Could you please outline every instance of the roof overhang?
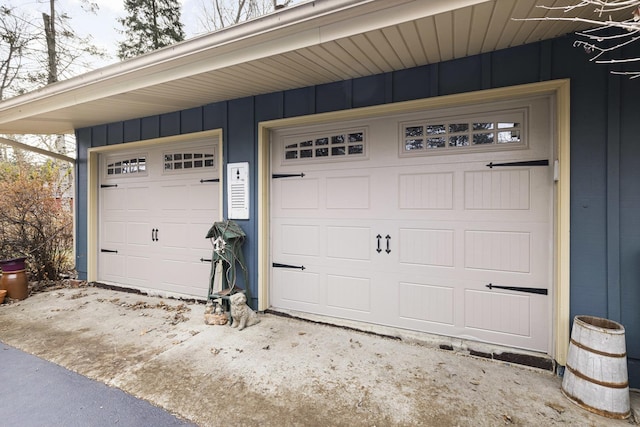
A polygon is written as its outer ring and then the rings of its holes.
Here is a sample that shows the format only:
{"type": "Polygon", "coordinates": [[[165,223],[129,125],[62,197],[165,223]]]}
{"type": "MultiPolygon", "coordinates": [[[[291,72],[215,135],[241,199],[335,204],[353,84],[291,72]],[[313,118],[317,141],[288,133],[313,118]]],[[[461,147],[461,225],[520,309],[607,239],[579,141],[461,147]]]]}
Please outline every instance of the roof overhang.
{"type": "Polygon", "coordinates": [[[49,134],[72,133],[75,129],[192,108],[215,102],[361,77],[454,59],[552,38],[585,28],[584,24],[567,21],[520,21],[513,18],[538,18],[562,13],[535,7],[540,4],[550,5],[567,4],[561,0],[316,0],[281,10],[254,20],[188,40],[142,56],[101,68],[0,103],[0,134],[49,134]]]}

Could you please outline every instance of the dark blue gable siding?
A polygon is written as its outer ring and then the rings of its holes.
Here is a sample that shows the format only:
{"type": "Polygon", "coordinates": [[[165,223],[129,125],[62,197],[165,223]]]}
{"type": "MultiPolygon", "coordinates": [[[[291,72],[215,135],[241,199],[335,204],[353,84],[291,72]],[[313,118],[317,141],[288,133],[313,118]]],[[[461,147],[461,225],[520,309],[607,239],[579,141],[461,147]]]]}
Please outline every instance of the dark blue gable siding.
{"type": "Polygon", "coordinates": [[[619,161],[620,183],[619,226],[620,234],[619,243],[620,265],[619,272],[620,298],[616,303],[620,305],[621,313],[620,320],[625,327],[627,340],[627,351],[629,356],[630,380],[633,387],[640,388],[640,202],[640,109],[637,104],[640,97],[640,82],[621,79],[620,118],[620,150],[619,161]]]}
{"type": "Polygon", "coordinates": [[[78,130],[78,214],[77,267],[81,277],[86,277],[86,154],[89,147],[219,128],[223,129],[225,158],[227,162],[249,161],[252,187],[251,220],[239,222],[247,234],[245,252],[250,272],[250,284],[254,307],[257,294],[257,191],[257,125],[260,121],[368,106],[563,78],[571,78],[571,315],[588,314],[620,321],[626,326],[631,385],[640,387],[640,230],[640,192],[636,189],[640,178],[640,123],[637,104],[640,94],[640,81],[611,75],[606,67],[588,62],[588,56],[581,50],[573,47],[571,36],[442,63],[357,79],[218,103],[182,111],[78,130]]]}

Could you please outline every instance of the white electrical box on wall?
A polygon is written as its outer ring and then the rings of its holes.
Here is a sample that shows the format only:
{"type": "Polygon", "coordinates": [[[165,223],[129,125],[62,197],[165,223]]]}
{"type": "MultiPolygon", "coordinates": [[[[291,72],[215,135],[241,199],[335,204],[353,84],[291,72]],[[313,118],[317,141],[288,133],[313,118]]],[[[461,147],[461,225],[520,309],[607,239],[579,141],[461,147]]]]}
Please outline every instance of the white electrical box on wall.
{"type": "Polygon", "coordinates": [[[241,162],[239,163],[231,163],[227,164],[227,193],[228,215],[228,219],[249,219],[249,162],[241,162]]]}

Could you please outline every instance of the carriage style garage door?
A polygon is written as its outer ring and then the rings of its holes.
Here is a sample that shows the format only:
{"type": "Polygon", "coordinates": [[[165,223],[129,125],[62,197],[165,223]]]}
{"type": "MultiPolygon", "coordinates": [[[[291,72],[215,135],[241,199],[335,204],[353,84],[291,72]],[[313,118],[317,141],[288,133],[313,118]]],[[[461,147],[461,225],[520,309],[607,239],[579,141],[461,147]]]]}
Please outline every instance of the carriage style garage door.
{"type": "Polygon", "coordinates": [[[211,259],[211,244],[205,237],[213,222],[219,220],[219,175],[218,142],[209,140],[161,146],[155,146],[133,151],[127,151],[100,155],[100,224],[98,270],[98,281],[139,289],[154,294],[207,298],[210,264],[201,260],[211,259]]]}
{"type": "Polygon", "coordinates": [[[553,234],[552,99],[546,96],[529,99],[387,117],[310,127],[274,130],[272,140],[270,305],[274,308],[324,315],[546,352],[550,346],[551,323],[553,234]]]}

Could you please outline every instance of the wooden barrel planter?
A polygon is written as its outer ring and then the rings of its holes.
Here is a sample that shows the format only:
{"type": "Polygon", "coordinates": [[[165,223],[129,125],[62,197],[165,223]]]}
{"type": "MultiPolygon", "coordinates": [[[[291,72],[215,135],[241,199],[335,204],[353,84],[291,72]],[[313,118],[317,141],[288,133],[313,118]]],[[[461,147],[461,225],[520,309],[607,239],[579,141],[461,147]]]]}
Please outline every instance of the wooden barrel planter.
{"type": "Polygon", "coordinates": [[[15,258],[13,259],[0,261],[0,268],[2,271],[2,275],[0,279],[0,289],[7,290],[7,298],[22,300],[28,297],[28,282],[25,271],[26,268],[25,263],[26,258],[15,258]]]}
{"type": "Polygon", "coordinates": [[[594,413],[611,418],[624,419],[630,416],[630,398],[629,391],[624,327],[619,323],[606,319],[589,316],[575,316],[573,325],[569,349],[562,386],[562,393],[574,403],[594,413]]]}

